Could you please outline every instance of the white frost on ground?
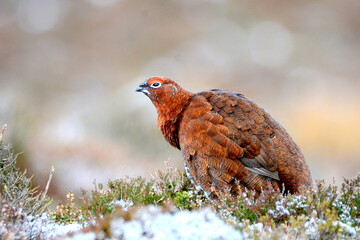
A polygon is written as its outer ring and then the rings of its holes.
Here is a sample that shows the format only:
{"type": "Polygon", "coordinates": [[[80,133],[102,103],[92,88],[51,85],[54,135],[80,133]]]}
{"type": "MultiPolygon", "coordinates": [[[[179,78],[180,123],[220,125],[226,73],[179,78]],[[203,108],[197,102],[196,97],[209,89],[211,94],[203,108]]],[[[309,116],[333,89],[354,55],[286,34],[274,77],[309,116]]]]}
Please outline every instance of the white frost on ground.
{"type": "MultiPolygon", "coordinates": [[[[39,239],[86,240],[106,239],[109,240],[122,239],[126,240],[165,239],[171,240],[176,239],[221,239],[225,240],[229,239],[252,239],[256,238],[265,239],[272,235],[272,228],[261,223],[240,226],[241,231],[226,223],[212,210],[208,208],[191,211],[181,211],[176,209],[164,210],[164,208],[159,206],[150,205],[144,206],[132,211],[130,220],[125,220],[119,216],[113,216],[109,222],[111,237],[106,238],[104,232],[87,232],[91,229],[83,229],[82,225],[78,224],[61,225],[53,222],[46,214],[36,217],[23,215],[24,217],[15,224],[10,225],[0,221],[0,237],[10,233],[6,239],[39,239]]],[[[301,237],[315,239],[320,238],[319,230],[325,222],[321,219],[311,217],[303,226],[307,229],[301,237]]],[[[336,227],[347,236],[351,238],[356,238],[360,229],[339,221],[334,221],[332,226],[336,227]]],[[[288,237],[292,237],[297,235],[297,230],[288,231],[288,237]]],[[[116,204],[127,206],[132,205],[124,202],[119,202],[116,204]]],[[[286,230],[286,226],[279,225],[286,230]]],[[[278,210],[282,213],[282,208],[278,210]]]]}
{"type": "MultiPolygon", "coordinates": [[[[304,226],[305,230],[305,234],[299,236],[298,233],[297,228],[290,229],[284,224],[279,225],[277,229],[284,229],[284,235],[282,235],[280,239],[322,239],[319,229],[321,229],[323,224],[326,224],[326,221],[316,218],[311,217],[308,221],[305,222],[304,226]]],[[[258,239],[269,239],[274,229],[269,226],[265,226],[261,223],[254,223],[242,229],[244,239],[255,239],[254,235],[258,239]]],[[[339,228],[339,231],[344,233],[343,237],[339,239],[357,239],[357,232],[359,229],[351,226],[342,222],[334,221],[333,226],[339,228]]]]}
{"type": "Polygon", "coordinates": [[[79,230],[83,227],[79,224],[62,225],[55,223],[51,220],[47,214],[43,214],[38,216],[32,216],[22,213],[20,217],[13,223],[9,220],[6,222],[0,221],[0,240],[3,236],[7,235],[7,239],[39,239],[37,238],[46,239],[52,239],[59,236],[66,235],[67,233],[80,231],[79,230]]]}
{"type": "MultiPolygon", "coordinates": [[[[122,218],[116,218],[112,220],[110,232],[112,236],[111,239],[141,240],[142,239],[156,239],[160,240],[185,239],[189,240],[194,239],[218,239],[229,240],[236,239],[240,240],[243,239],[240,232],[222,220],[210,209],[205,209],[194,211],[185,211],[163,212],[163,208],[156,206],[149,206],[141,208],[135,213],[130,221],[126,221],[122,218]]],[[[89,233],[77,233],[71,237],[63,238],[67,240],[95,240],[96,236],[89,233]]]]}
{"type": "Polygon", "coordinates": [[[338,227],[343,231],[349,236],[355,236],[356,234],[356,229],[345,223],[340,222],[338,221],[334,221],[333,223],[333,227],[334,226],[338,227]]]}
{"type": "Polygon", "coordinates": [[[76,232],[82,229],[82,225],[76,223],[65,225],[63,225],[57,224],[51,221],[50,221],[45,225],[44,225],[42,230],[41,237],[41,238],[46,239],[53,239],[59,236],[62,236],[72,232],[76,232]]]}
{"type": "Polygon", "coordinates": [[[126,201],[122,199],[116,201],[110,202],[110,205],[112,205],[116,207],[120,207],[124,209],[122,210],[126,210],[125,211],[130,207],[134,205],[132,201],[126,201]]]}
{"type": "Polygon", "coordinates": [[[147,208],[140,209],[135,215],[133,220],[127,222],[119,218],[112,222],[111,226],[114,238],[135,239],[216,239],[242,239],[240,232],[224,222],[214,212],[209,209],[205,209],[189,212],[191,211],[180,211],[173,213],[167,212],[163,213],[160,207],[154,206],[150,206],[147,208]]]}
{"type": "Polygon", "coordinates": [[[96,234],[92,232],[88,232],[86,233],[78,233],[73,235],[73,236],[65,238],[68,240],[96,240],[97,238],[96,234]]]}

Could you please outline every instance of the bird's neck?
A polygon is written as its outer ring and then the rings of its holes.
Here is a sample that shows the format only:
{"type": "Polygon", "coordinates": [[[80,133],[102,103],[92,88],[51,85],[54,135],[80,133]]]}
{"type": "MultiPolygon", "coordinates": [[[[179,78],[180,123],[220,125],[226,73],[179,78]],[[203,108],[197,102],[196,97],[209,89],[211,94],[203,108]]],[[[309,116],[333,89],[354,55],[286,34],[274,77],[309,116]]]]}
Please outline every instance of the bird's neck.
{"type": "Polygon", "coordinates": [[[185,109],[189,102],[191,98],[194,94],[185,90],[182,90],[182,91],[178,93],[174,96],[170,98],[166,101],[163,101],[159,103],[155,103],[156,109],[157,109],[158,117],[159,120],[173,120],[178,117],[181,112],[185,109]]]}
{"type": "Polygon", "coordinates": [[[183,112],[189,104],[190,100],[194,94],[183,89],[166,102],[160,103],[155,104],[158,114],[158,126],[167,141],[173,146],[180,149],[178,134],[180,122],[183,116],[183,112]]]}

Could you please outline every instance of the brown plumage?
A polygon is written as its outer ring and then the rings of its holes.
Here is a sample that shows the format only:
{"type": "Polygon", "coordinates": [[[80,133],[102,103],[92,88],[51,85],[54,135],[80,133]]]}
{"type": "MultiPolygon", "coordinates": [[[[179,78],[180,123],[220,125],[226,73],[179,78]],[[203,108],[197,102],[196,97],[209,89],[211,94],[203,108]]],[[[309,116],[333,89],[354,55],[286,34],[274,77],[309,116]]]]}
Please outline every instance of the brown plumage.
{"type": "Polygon", "coordinates": [[[149,97],[157,109],[158,117],[158,126],[167,141],[173,146],[181,150],[183,155],[187,174],[195,186],[202,188],[210,198],[215,198],[223,193],[238,196],[245,188],[252,189],[259,193],[263,189],[274,189],[280,191],[288,191],[292,193],[298,193],[302,187],[311,187],[311,178],[309,170],[304,158],[299,148],[283,127],[261,108],[241,94],[228,91],[215,89],[194,94],[185,90],[172,80],[164,77],[153,77],[139,85],[136,91],[142,92],[149,97]]]}

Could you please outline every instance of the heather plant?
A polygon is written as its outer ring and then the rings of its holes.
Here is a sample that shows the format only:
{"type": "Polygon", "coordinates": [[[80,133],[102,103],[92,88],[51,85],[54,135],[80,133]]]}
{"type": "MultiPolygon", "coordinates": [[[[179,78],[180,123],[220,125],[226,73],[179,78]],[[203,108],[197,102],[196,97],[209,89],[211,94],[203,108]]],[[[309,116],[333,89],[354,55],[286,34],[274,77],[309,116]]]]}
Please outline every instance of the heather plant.
{"type": "Polygon", "coordinates": [[[72,194],[64,204],[58,206],[57,211],[51,213],[55,220],[63,223],[76,222],[86,225],[93,224],[101,228],[108,229],[110,222],[105,223],[115,216],[126,219],[131,220],[141,206],[154,205],[164,206],[164,211],[174,211],[165,209],[191,210],[202,209],[208,207],[212,208],[221,218],[241,231],[247,238],[256,239],[288,237],[289,239],[296,238],[325,239],[351,238],[358,236],[359,226],[359,208],[360,198],[359,194],[360,180],[360,174],[354,179],[345,179],[340,189],[333,185],[329,185],[322,181],[317,181],[312,189],[305,191],[300,195],[284,194],[279,192],[265,191],[258,197],[253,191],[245,191],[242,196],[235,199],[227,195],[218,200],[207,200],[202,191],[197,191],[187,178],[184,172],[166,165],[165,170],[158,170],[150,181],[140,177],[136,178],[128,178],[109,181],[106,188],[101,184],[96,184],[95,189],[88,195],[85,191],[77,198],[72,194]]]}
{"type": "MultiPolygon", "coordinates": [[[[32,177],[27,177],[26,172],[21,170],[16,166],[16,162],[18,154],[14,154],[11,144],[4,144],[2,140],[5,129],[4,126],[0,134],[0,239],[39,239],[42,231],[41,227],[47,219],[44,213],[51,201],[51,200],[46,194],[47,190],[44,192],[39,191],[37,187],[32,187],[32,177]]],[[[48,189],[53,172],[52,170],[47,187],[48,189]]]]}
{"type": "Polygon", "coordinates": [[[127,222],[134,220],[139,221],[146,221],[138,214],[154,212],[154,206],[158,206],[161,212],[168,214],[184,211],[194,211],[210,209],[225,221],[241,232],[245,239],[360,239],[360,173],[357,177],[350,179],[344,179],[340,189],[332,184],[327,184],[323,181],[316,181],[311,189],[307,189],[298,195],[286,194],[268,190],[263,192],[259,195],[252,191],[244,191],[240,197],[222,196],[217,200],[208,200],[202,191],[195,188],[186,176],[185,172],[173,167],[166,163],[164,170],[158,170],[150,180],[141,177],[110,180],[106,184],[94,183],[94,189],[90,191],[82,190],[80,194],[68,193],[65,201],[61,202],[53,212],[45,211],[50,201],[45,192],[41,192],[31,186],[31,177],[27,177],[25,171],[19,170],[16,166],[16,157],[10,145],[4,145],[0,135],[0,201],[1,206],[0,217],[0,239],[37,239],[41,237],[42,230],[41,226],[50,220],[48,216],[59,225],[80,224],[88,231],[95,232],[98,239],[113,238],[111,230],[114,221],[127,222]]]}
{"type": "MultiPolygon", "coordinates": [[[[6,127],[3,127],[0,137],[0,200],[3,200],[10,204],[13,208],[21,209],[22,212],[29,214],[38,214],[43,212],[50,203],[51,199],[46,195],[46,191],[44,192],[39,191],[38,187],[32,186],[32,176],[28,178],[26,170],[22,171],[16,165],[16,161],[19,154],[14,154],[11,144],[4,144],[2,140],[3,135],[6,127]]],[[[50,176],[47,187],[47,189],[53,173],[52,169],[50,176]]]]}
{"type": "Polygon", "coordinates": [[[140,177],[133,178],[127,177],[123,179],[111,180],[106,185],[94,183],[94,189],[90,192],[83,190],[76,200],[73,193],[67,194],[67,200],[63,203],[59,204],[56,211],[51,213],[55,220],[64,223],[71,223],[75,222],[82,223],[93,222],[108,214],[112,213],[119,208],[125,208],[130,206],[149,205],[162,205],[171,203],[180,209],[188,209],[199,208],[198,203],[204,201],[204,196],[196,191],[190,183],[184,172],[166,165],[166,171],[158,170],[152,180],[149,181],[144,178],[140,177]]]}

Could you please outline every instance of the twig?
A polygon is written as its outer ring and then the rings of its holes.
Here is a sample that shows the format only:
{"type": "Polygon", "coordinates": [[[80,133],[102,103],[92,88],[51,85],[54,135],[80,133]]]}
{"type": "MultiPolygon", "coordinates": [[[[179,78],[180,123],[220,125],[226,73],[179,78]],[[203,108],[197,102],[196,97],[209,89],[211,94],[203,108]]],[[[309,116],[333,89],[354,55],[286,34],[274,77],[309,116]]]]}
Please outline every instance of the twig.
{"type": "Polygon", "coordinates": [[[5,131],[7,127],[7,124],[4,124],[2,128],[2,130],[0,136],[0,141],[2,141],[2,138],[5,131]]]}
{"type": "Polygon", "coordinates": [[[49,176],[49,178],[46,185],[45,190],[43,193],[43,195],[41,201],[41,202],[44,201],[45,198],[47,194],[50,184],[51,180],[52,180],[52,176],[53,176],[55,169],[53,165],[51,168],[51,170],[49,176]]]}

